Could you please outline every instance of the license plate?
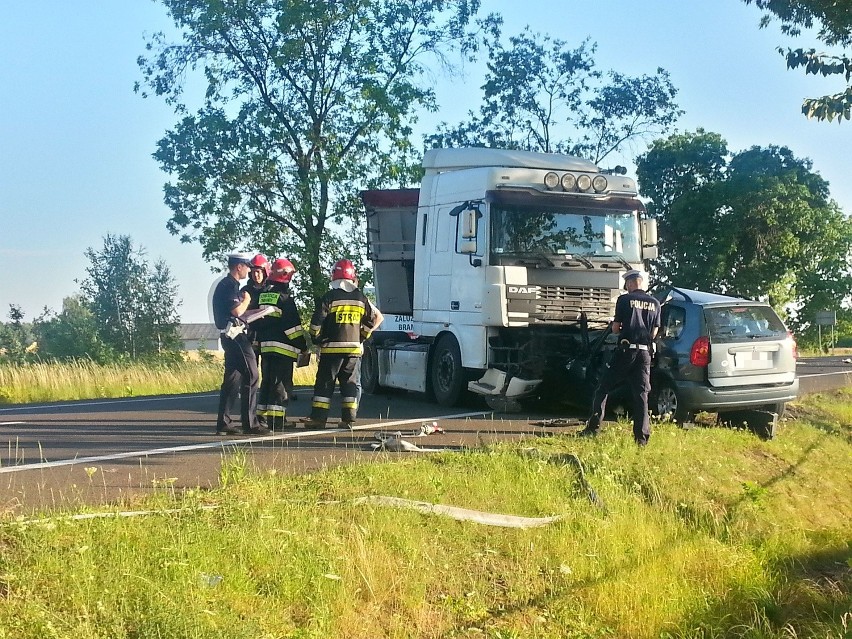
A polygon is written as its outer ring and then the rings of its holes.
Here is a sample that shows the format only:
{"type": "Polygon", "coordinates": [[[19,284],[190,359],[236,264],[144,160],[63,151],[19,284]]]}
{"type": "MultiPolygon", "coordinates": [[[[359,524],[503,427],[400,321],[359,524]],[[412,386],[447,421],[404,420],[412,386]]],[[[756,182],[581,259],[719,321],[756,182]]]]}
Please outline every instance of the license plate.
{"type": "Polygon", "coordinates": [[[765,352],[753,351],[734,354],[734,367],[738,370],[759,370],[772,368],[773,364],[772,352],[765,352]]]}

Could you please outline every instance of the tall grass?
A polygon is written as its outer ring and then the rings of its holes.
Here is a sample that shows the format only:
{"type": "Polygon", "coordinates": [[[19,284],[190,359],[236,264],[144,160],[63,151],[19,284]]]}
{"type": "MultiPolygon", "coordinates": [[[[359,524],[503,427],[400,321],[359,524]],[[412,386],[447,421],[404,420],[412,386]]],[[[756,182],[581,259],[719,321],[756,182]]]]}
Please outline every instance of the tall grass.
{"type": "Polygon", "coordinates": [[[7,522],[0,527],[0,637],[148,638],[153,637],[335,637],[642,638],[649,637],[852,638],[852,425],[833,418],[834,405],[850,402],[849,394],[834,394],[798,405],[774,441],[761,441],[749,432],[715,427],[684,430],[667,423],[657,425],[649,447],[634,447],[629,423],[616,423],[595,440],[560,437],[425,456],[377,454],[375,461],[298,477],[286,465],[267,473],[253,469],[250,450],[223,458],[220,489],[177,494],[167,489],[146,503],[157,515],[76,521],[58,516],[38,524],[7,522]],[[561,517],[554,525],[526,530],[492,527],[357,502],[364,495],[385,495],[515,515],[561,517]],[[572,459],[582,461],[586,485],[572,459]]]}
{"type": "MultiPolygon", "coordinates": [[[[103,365],[87,360],[63,363],[0,364],[0,403],[29,403],[38,402],[201,392],[218,389],[222,381],[223,364],[220,358],[209,357],[182,362],[107,364],[103,365]]],[[[307,367],[295,369],[294,377],[297,384],[313,383],[316,368],[315,363],[307,367]]]]}

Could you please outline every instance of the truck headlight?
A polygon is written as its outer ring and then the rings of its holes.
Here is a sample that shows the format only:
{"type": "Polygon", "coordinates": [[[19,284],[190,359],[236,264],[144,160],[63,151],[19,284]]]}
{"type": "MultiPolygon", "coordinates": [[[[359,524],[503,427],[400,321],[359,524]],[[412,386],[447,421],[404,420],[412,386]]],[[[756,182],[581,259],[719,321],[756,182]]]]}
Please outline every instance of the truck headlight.
{"type": "Polygon", "coordinates": [[[570,191],[574,189],[576,185],[576,178],[572,173],[567,173],[562,176],[561,181],[562,188],[566,191],[570,191]]]}
{"type": "Polygon", "coordinates": [[[591,178],[587,175],[582,175],[577,178],[577,186],[580,191],[588,191],[591,187],[592,182],[591,178]]]}
{"type": "Polygon", "coordinates": [[[544,177],[544,182],[545,186],[549,189],[553,189],[557,187],[559,183],[559,176],[554,172],[548,172],[544,177]]]}
{"type": "Polygon", "coordinates": [[[592,185],[595,191],[599,193],[605,191],[607,187],[607,181],[606,177],[602,175],[597,175],[592,181],[592,185]]]}

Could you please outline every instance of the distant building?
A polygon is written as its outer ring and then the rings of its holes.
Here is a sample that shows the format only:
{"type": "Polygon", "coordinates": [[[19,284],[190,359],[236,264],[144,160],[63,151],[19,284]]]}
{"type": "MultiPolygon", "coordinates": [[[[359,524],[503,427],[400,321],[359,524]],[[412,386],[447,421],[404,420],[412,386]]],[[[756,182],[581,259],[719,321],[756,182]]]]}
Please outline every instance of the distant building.
{"type": "Polygon", "coordinates": [[[178,334],[181,341],[183,350],[188,351],[209,350],[207,351],[222,352],[219,339],[221,333],[214,324],[202,323],[188,323],[186,324],[181,324],[178,329],[178,334]]]}

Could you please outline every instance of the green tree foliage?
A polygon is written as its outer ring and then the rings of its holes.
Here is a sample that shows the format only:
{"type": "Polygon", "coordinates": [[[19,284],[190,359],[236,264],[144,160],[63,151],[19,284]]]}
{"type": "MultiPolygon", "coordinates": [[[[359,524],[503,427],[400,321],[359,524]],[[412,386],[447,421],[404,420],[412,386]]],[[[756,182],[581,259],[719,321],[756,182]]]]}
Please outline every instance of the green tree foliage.
{"type": "Polygon", "coordinates": [[[62,311],[58,314],[48,314],[35,323],[34,327],[38,336],[40,358],[67,360],[85,358],[100,363],[105,363],[114,359],[114,353],[100,338],[97,319],[80,295],[64,298],[62,311]]]}
{"type": "Polygon", "coordinates": [[[180,321],[177,310],[176,284],[167,265],[161,259],[151,266],[145,256],[144,250],[134,248],[131,237],[106,235],[102,249],[97,251],[89,247],[85,253],[91,264],[87,268],[87,276],[80,284],[86,306],[94,316],[100,341],[118,354],[134,358],[176,350],[179,346],[177,330],[180,321]]]}
{"type": "MultiPolygon", "coordinates": [[[[852,4],[846,0],[742,0],[747,4],[754,4],[769,13],[761,19],[761,27],[769,25],[772,15],[781,20],[781,31],[792,36],[800,35],[802,29],[818,28],[817,39],[830,47],[836,47],[842,51],[852,46],[852,4]]],[[[809,118],[832,121],[852,118],[852,57],[844,53],[833,54],[804,48],[794,49],[779,47],[778,51],[785,56],[788,68],[803,68],[807,74],[827,76],[840,75],[845,79],[846,89],[836,94],[813,98],[807,98],[803,101],[802,112],[809,118]]]]}
{"type": "MultiPolygon", "coordinates": [[[[328,268],[336,258],[361,255],[363,231],[351,232],[344,220],[361,215],[361,206],[353,207],[352,194],[376,178],[407,183],[413,171],[413,151],[409,139],[417,108],[435,109],[434,91],[422,80],[427,59],[445,62],[444,52],[451,49],[470,55],[480,40],[468,31],[480,0],[259,0],[162,0],[182,35],[182,42],[170,43],[159,33],[148,42],[149,54],[138,59],[146,87],[175,107],[182,118],[159,142],[155,157],[174,179],[165,186],[165,201],[173,212],[167,227],[184,241],[199,241],[207,259],[217,259],[232,246],[249,246],[275,256],[288,256],[297,266],[314,300],[326,290],[328,268]],[[192,69],[202,69],[206,83],[204,106],[191,115],[181,102],[184,76],[192,69]]],[[[495,27],[497,20],[491,16],[482,26],[495,27]]]]}
{"type": "Polygon", "coordinates": [[[665,133],[682,113],[674,101],[677,92],[664,69],[658,68],[654,75],[631,77],[613,71],[602,73],[594,68],[595,45],[586,41],[574,50],[564,41],[533,33],[528,28],[519,35],[510,38],[506,48],[496,39],[485,42],[489,52],[488,71],[482,90],[483,100],[478,114],[469,112],[467,121],[455,126],[442,125],[437,134],[427,138],[427,144],[436,147],[471,146],[490,146],[548,152],[561,152],[588,158],[597,163],[631,141],[665,133]]]}
{"type": "Polygon", "coordinates": [[[32,359],[37,351],[38,343],[31,323],[24,322],[25,316],[20,306],[10,303],[8,316],[9,323],[0,323],[0,359],[11,362],[20,363],[32,359]]]}
{"type": "Polygon", "coordinates": [[[813,170],[810,160],[796,158],[787,147],[753,148],[731,155],[720,135],[699,130],[694,133],[677,134],[653,143],[648,151],[637,159],[637,172],[642,194],[650,199],[648,210],[658,218],[660,247],[657,275],[662,282],[754,298],[768,296],[778,310],[795,309],[789,319],[799,331],[811,326],[817,310],[836,309],[848,303],[852,282],[852,223],[830,197],[828,183],[813,170]]]}

